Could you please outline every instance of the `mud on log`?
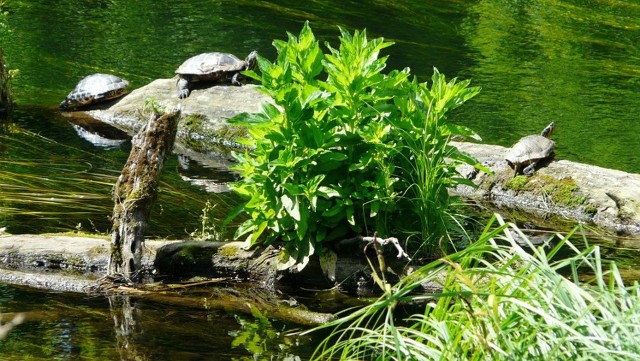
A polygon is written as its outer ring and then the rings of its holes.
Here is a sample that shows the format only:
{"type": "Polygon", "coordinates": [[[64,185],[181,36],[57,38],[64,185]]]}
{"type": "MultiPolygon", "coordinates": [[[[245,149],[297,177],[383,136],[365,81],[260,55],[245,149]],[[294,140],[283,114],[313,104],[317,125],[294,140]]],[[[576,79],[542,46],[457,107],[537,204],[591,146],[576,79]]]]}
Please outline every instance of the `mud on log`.
{"type": "Polygon", "coordinates": [[[175,140],[180,112],[178,108],[161,115],[154,113],[144,127],[132,138],[132,149],[128,159],[116,183],[113,193],[114,204],[111,243],[111,252],[108,270],[108,275],[112,277],[123,277],[126,281],[139,282],[141,275],[142,246],[149,220],[151,208],[157,197],[157,189],[161,171],[166,157],[171,152],[175,140]]]}

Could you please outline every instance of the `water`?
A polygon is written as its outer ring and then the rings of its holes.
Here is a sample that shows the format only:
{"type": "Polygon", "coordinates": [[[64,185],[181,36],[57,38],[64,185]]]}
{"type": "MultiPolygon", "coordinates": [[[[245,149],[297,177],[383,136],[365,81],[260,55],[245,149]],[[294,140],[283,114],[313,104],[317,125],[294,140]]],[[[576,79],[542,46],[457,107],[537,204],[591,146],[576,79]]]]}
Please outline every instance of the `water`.
{"type": "MultiPolygon", "coordinates": [[[[226,51],[242,57],[255,49],[268,58],[274,58],[273,39],[285,39],[287,31],[296,34],[308,19],[318,39],[336,44],[339,25],[350,31],[366,28],[369,37],[383,37],[396,45],[385,50],[389,69],[409,67],[422,80],[428,80],[434,66],[450,78],[472,79],[472,84],[482,86],[482,93],[454,114],[455,120],[476,130],[486,142],[507,146],[523,135],[539,132],[550,120],[556,120],[557,157],[626,171],[640,173],[640,96],[640,3],[629,1],[530,0],[376,1],[313,0],[305,1],[215,0],[165,1],[85,0],[11,0],[9,8],[8,34],[0,29],[0,47],[4,49],[9,65],[21,71],[13,86],[17,107],[10,121],[0,126],[0,174],[12,174],[11,180],[0,180],[0,226],[14,233],[34,233],[80,229],[108,232],[112,203],[110,197],[111,187],[128,155],[129,143],[97,144],[85,140],[55,108],[80,79],[90,73],[105,72],[123,76],[135,89],[157,78],[168,78],[187,57],[206,51],[226,51]]],[[[122,341],[113,319],[119,312],[107,299],[30,291],[0,285],[0,312],[29,312],[34,319],[16,329],[7,340],[0,342],[0,359],[19,360],[30,354],[34,360],[119,359],[122,341]]],[[[262,326],[249,317],[240,321],[226,312],[197,310],[134,300],[139,328],[133,344],[143,357],[156,360],[242,359],[254,354],[241,346],[231,347],[234,341],[258,332],[274,335],[291,325],[262,326]]],[[[201,185],[187,182],[182,178],[233,180],[233,175],[222,169],[171,157],[165,167],[159,200],[151,219],[150,236],[184,238],[199,227],[199,214],[207,200],[211,200],[221,218],[235,202],[231,195],[207,193],[201,185]]],[[[637,268],[637,249],[618,251],[630,269],[637,268]]],[[[274,355],[279,344],[288,344],[279,337],[269,341],[274,355]]]]}
{"type": "Polygon", "coordinates": [[[0,284],[0,314],[5,313],[2,323],[8,322],[7,313],[23,313],[26,321],[14,328],[5,340],[0,340],[0,360],[6,361],[13,360],[152,360],[157,361],[243,360],[266,359],[283,360],[294,355],[307,360],[312,350],[312,339],[308,336],[295,336],[287,334],[297,330],[296,326],[247,315],[234,315],[223,310],[171,305],[127,296],[95,297],[74,294],[43,292],[0,284]]]}

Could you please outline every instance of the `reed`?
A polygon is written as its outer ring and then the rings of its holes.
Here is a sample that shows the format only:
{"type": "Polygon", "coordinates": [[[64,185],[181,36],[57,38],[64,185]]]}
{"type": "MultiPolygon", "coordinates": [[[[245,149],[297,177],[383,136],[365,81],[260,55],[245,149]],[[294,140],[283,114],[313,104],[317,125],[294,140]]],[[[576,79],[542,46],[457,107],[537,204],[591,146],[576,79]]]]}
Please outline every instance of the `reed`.
{"type": "Polygon", "coordinates": [[[636,360],[640,355],[640,347],[636,339],[640,331],[640,295],[637,282],[630,286],[625,285],[615,264],[603,261],[598,246],[589,246],[583,238],[581,248],[569,240],[574,235],[560,236],[542,246],[535,247],[515,226],[505,223],[499,216],[495,216],[475,243],[466,249],[429,264],[402,280],[371,305],[345,313],[342,318],[320,328],[332,328],[333,332],[316,350],[314,359],[367,360],[523,360],[538,359],[561,360],[587,359],[592,360],[636,360]],[[423,312],[398,320],[397,308],[412,303],[425,304],[423,312]],[[435,282],[442,286],[442,292],[426,295],[415,292],[425,282],[435,282]],[[560,249],[571,254],[555,259],[560,249]],[[526,241],[524,246],[515,241],[515,234],[526,241]],[[585,282],[579,275],[591,275],[585,282]]]}

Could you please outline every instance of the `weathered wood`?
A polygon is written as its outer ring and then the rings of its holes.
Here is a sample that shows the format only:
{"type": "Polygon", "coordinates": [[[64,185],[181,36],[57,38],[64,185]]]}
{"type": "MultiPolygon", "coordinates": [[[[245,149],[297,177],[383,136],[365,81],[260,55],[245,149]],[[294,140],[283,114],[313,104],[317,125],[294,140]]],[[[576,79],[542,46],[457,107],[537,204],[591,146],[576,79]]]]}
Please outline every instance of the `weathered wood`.
{"type": "Polygon", "coordinates": [[[139,281],[141,274],[142,247],[149,220],[151,209],[157,197],[157,189],[161,172],[165,158],[172,150],[175,139],[180,111],[175,109],[163,115],[154,114],[142,130],[132,138],[132,150],[119,178],[116,183],[113,194],[114,203],[110,261],[107,275],[114,277],[122,277],[126,280],[135,282],[139,281]]]}
{"type": "Polygon", "coordinates": [[[123,286],[112,289],[111,293],[138,297],[164,304],[194,308],[211,309],[218,309],[247,314],[252,314],[256,311],[268,318],[283,320],[301,325],[314,326],[320,325],[335,319],[334,314],[312,311],[299,304],[293,299],[283,299],[274,292],[254,287],[248,284],[238,284],[233,287],[218,287],[204,288],[197,292],[193,290],[191,295],[166,291],[163,291],[164,287],[160,287],[160,291],[156,291],[152,285],[139,288],[131,288],[123,286]]]}
{"type": "Polygon", "coordinates": [[[194,276],[213,277],[227,277],[259,284],[264,288],[273,288],[278,277],[277,262],[279,251],[273,247],[257,247],[251,250],[244,250],[242,242],[214,242],[188,241],[168,244],[158,249],[154,265],[157,272],[157,276],[182,279],[194,276]]]}

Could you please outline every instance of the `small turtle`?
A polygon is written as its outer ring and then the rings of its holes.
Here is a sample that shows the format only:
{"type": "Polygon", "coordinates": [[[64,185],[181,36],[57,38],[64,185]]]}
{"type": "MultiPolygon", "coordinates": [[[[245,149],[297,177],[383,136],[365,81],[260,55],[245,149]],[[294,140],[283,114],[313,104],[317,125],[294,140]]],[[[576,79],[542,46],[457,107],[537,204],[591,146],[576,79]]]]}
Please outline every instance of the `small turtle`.
{"type": "Polygon", "coordinates": [[[555,122],[551,122],[539,135],[531,135],[521,138],[508,152],[505,158],[511,168],[515,170],[514,177],[518,175],[522,169],[523,174],[530,176],[535,172],[535,167],[537,163],[552,156],[555,142],[549,139],[555,128],[555,122]]]}
{"type": "Polygon", "coordinates": [[[252,51],[243,61],[232,54],[226,53],[215,52],[199,54],[186,60],[176,71],[179,76],[177,87],[177,94],[180,99],[188,97],[190,92],[189,85],[194,82],[230,82],[235,85],[241,85],[240,81],[241,71],[255,69],[257,62],[257,51],[252,51]]]}
{"type": "Polygon", "coordinates": [[[97,73],[87,76],[80,81],[61,103],[59,107],[62,110],[72,110],[76,108],[94,104],[108,100],[117,98],[127,93],[127,89],[129,82],[119,77],[113,75],[97,73]]]}

